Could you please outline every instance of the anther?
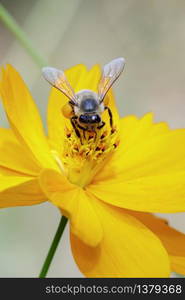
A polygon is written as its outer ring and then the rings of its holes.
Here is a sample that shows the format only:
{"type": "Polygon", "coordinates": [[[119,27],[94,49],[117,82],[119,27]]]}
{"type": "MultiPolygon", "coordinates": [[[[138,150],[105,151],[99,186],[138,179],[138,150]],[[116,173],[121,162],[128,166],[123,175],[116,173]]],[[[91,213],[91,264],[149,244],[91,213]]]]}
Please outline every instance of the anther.
{"type": "Polygon", "coordinates": [[[117,129],[113,128],[111,130],[111,134],[113,134],[116,130],[117,129]]]}
{"type": "Polygon", "coordinates": [[[119,144],[119,141],[117,141],[117,142],[113,144],[114,148],[117,148],[119,144]]]}
{"type": "Polygon", "coordinates": [[[71,132],[67,127],[65,129],[67,139],[68,138],[72,137],[71,136],[71,132]]]}
{"type": "Polygon", "coordinates": [[[91,133],[90,131],[88,139],[89,140],[95,137],[95,135],[92,131],[91,133]]]}
{"type": "Polygon", "coordinates": [[[103,132],[103,133],[100,138],[101,139],[105,138],[107,134],[107,131],[103,132]]]}

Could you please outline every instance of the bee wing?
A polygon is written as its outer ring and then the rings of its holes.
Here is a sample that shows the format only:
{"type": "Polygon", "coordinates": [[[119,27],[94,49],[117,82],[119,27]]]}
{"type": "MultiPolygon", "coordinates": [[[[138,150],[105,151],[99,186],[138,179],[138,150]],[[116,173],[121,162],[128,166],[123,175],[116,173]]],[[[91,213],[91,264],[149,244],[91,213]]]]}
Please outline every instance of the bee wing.
{"type": "Polygon", "coordinates": [[[63,93],[76,105],[77,99],[73,89],[67,79],[63,71],[54,68],[48,67],[44,67],[42,70],[43,77],[53,86],[58,89],[63,93]]]}
{"type": "Polygon", "coordinates": [[[123,58],[118,58],[111,61],[111,62],[105,65],[103,69],[102,76],[98,85],[98,89],[99,101],[102,102],[106,94],[118,77],[119,77],[123,70],[125,65],[125,59],[123,58]]]}

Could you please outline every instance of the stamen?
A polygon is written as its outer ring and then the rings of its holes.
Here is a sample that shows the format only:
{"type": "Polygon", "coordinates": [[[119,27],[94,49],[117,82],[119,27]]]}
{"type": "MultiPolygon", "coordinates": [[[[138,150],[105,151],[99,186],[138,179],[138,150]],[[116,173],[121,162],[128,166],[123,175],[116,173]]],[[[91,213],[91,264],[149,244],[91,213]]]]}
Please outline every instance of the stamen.
{"type": "Polygon", "coordinates": [[[63,164],[59,157],[59,155],[57,151],[53,150],[51,150],[51,152],[54,158],[62,172],[65,172],[65,169],[63,164]]]}
{"type": "Polygon", "coordinates": [[[64,149],[62,155],[62,159],[64,164],[63,168],[67,169],[68,177],[70,181],[79,185],[83,186],[89,182],[94,174],[101,167],[103,162],[113,153],[117,147],[119,143],[117,131],[115,126],[112,130],[107,125],[107,128],[97,129],[96,132],[92,132],[86,131],[85,137],[82,129],[79,129],[81,139],[76,135],[75,131],[65,128],[65,134],[64,149]]]}
{"type": "Polygon", "coordinates": [[[100,138],[103,139],[107,136],[107,131],[104,131],[100,138]]]}
{"type": "Polygon", "coordinates": [[[113,128],[111,130],[111,134],[113,134],[116,130],[117,129],[113,128]]]}

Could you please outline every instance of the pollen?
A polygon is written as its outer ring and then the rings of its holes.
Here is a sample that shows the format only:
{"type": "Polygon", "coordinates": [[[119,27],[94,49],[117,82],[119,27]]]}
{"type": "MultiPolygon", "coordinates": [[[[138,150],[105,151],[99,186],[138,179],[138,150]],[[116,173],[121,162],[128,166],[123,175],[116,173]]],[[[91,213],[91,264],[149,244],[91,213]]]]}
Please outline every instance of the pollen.
{"type": "Polygon", "coordinates": [[[65,135],[64,148],[61,156],[64,167],[69,179],[73,182],[84,186],[86,184],[83,182],[89,182],[93,175],[96,173],[115,150],[119,143],[118,131],[116,127],[112,129],[106,127],[101,129],[91,132],[80,130],[80,134],[81,138],[78,137],[73,129],[65,128],[65,135]]]}

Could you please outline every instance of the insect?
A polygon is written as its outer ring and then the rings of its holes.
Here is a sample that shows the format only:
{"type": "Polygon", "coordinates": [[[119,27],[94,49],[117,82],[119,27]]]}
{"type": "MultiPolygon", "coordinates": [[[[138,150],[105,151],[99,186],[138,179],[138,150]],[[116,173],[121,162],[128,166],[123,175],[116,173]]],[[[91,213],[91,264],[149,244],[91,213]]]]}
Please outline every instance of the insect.
{"type": "Polygon", "coordinates": [[[113,84],[121,74],[124,68],[125,62],[124,58],[118,58],[113,60],[104,66],[103,69],[101,78],[98,84],[98,94],[90,90],[82,90],[76,93],[74,91],[67,79],[63,71],[50,67],[44,67],[42,71],[44,78],[53,86],[59,90],[69,98],[68,104],[64,105],[62,110],[65,117],[70,118],[73,127],[78,137],[81,138],[80,131],[79,129],[84,130],[82,131],[96,132],[97,129],[101,129],[105,124],[101,117],[104,110],[107,110],[109,115],[111,129],[113,126],[113,119],[111,110],[105,100],[105,96],[113,84]]]}

